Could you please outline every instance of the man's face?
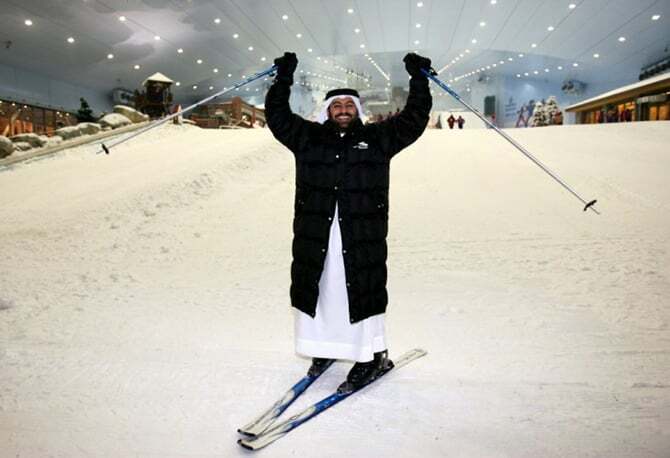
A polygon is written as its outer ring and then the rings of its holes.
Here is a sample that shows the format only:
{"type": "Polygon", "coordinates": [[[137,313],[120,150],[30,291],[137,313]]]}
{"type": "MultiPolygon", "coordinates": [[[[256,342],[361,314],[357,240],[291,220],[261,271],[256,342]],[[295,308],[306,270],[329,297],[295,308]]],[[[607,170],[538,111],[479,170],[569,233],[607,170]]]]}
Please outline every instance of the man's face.
{"type": "Polygon", "coordinates": [[[345,96],[346,97],[337,98],[332,101],[328,109],[329,118],[333,120],[338,124],[340,128],[345,129],[350,125],[352,121],[356,119],[358,115],[357,108],[352,98],[345,96]]]}

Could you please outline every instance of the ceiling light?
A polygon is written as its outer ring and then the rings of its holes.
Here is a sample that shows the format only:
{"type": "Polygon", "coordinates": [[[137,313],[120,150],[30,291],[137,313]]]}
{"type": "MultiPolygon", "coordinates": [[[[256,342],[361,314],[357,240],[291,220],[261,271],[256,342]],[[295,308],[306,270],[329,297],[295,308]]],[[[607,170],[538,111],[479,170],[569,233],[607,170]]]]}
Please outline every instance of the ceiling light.
{"type": "Polygon", "coordinates": [[[253,46],[249,46],[248,49],[248,51],[253,51],[254,50],[253,46]]]}
{"type": "Polygon", "coordinates": [[[240,38],[239,37],[239,35],[240,34],[237,33],[233,34],[233,38],[236,39],[240,38]]]}
{"type": "Polygon", "coordinates": [[[218,71],[218,68],[214,68],[213,71],[214,73],[218,73],[219,69],[218,71]]]}
{"type": "Polygon", "coordinates": [[[423,2],[417,2],[417,7],[423,7],[423,2]]]}
{"type": "Polygon", "coordinates": [[[558,66],[557,68],[558,70],[562,70],[564,68],[562,66],[558,66]]]}
{"type": "Polygon", "coordinates": [[[594,52],[593,57],[597,59],[598,58],[601,56],[597,53],[595,53],[594,52]]]}
{"type": "Polygon", "coordinates": [[[309,48],[307,49],[308,53],[312,53],[313,51],[313,49],[311,48],[309,48]]]}
{"type": "Polygon", "coordinates": [[[480,27],[484,27],[486,26],[486,22],[483,21],[479,23],[480,27]]]}
{"type": "Polygon", "coordinates": [[[568,5],[569,9],[573,9],[576,8],[576,4],[572,3],[568,5]]]}
{"type": "Polygon", "coordinates": [[[536,48],[537,46],[537,44],[536,43],[532,43],[531,46],[532,48],[536,48]]]}
{"type": "Polygon", "coordinates": [[[107,59],[109,59],[110,60],[114,58],[114,55],[110,53],[110,54],[107,55],[107,59]]]}
{"type": "Polygon", "coordinates": [[[28,19],[27,18],[24,22],[25,25],[28,26],[32,26],[33,24],[32,20],[28,19]]]}
{"type": "Polygon", "coordinates": [[[181,84],[178,80],[175,84],[176,86],[180,86],[181,84]]]}
{"type": "Polygon", "coordinates": [[[553,26],[550,26],[546,29],[550,32],[555,30],[553,26]]]}
{"type": "Polygon", "coordinates": [[[67,42],[70,43],[74,43],[75,41],[76,40],[72,37],[68,37],[70,38],[67,38],[67,42]]]}
{"type": "Polygon", "coordinates": [[[657,21],[661,16],[658,14],[656,14],[651,17],[652,22],[653,21],[657,21]]]}
{"type": "Polygon", "coordinates": [[[414,26],[417,28],[421,28],[421,24],[419,23],[418,23],[414,26]]]}
{"type": "Polygon", "coordinates": [[[302,38],[302,34],[301,33],[297,33],[299,34],[296,34],[296,36],[298,39],[302,38]]]}
{"type": "Polygon", "coordinates": [[[119,16],[118,20],[121,22],[125,22],[126,21],[126,17],[124,16],[119,16]]]}
{"type": "Polygon", "coordinates": [[[515,60],[511,57],[507,57],[509,58],[507,60],[511,62],[511,61],[515,60]]]}
{"type": "Polygon", "coordinates": [[[214,21],[214,23],[219,24],[221,23],[221,19],[219,18],[215,18],[214,21]]]}
{"type": "Polygon", "coordinates": [[[528,72],[524,72],[524,76],[529,76],[529,73],[528,72]]]}
{"type": "Polygon", "coordinates": [[[579,65],[579,64],[575,62],[576,63],[571,64],[574,66],[572,67],[578,67],[579,65]]]}
{"type": "Polygon", "coordinates": [[[517,78],[521,78],[521,74],[517,74],[516,76],[517,78]]]}
{"type": "Polygon", "coordinates": [[[264,62],[266,61],[266,57],[261,57],[261,61],[264,62]]]}
{"type": "Polygon", "coordinates": [[[538,74],[540,73],[536,70],[532,72],[534,73],[533,74],[537,75],[538,74]]]}
{"type": "Polygon", "coordinates": [[[477,40],[476,39],[472,39],[471,42],[472,44],[476,44],[477,42],[477,40]]]}
{"type": "Polygon", "coordinates": [[[157,35],[153,37],[155,38],[154,39],[157,41],[158,41],[162,38],[161,37],[157,35]]]}
{"type": "Polygon", "coordinates": [[[230,73],[227,74],[228,77],[232,77],[232,74],[230,73]]]}
{"type": "Polygon", "coordinates": [[[203,62],[203,60],[201,59],[197,59],[197,64],[202,64],[203,62]]]}
{"type": "Polygon", "coordinates": [[[620,36],[618,39],[619,42],[625,42],[626,40],[627,39],[623,36],[620,36]]]}
{"type": "Polygon", "coordinates": [[[491,0],[490,3],[491,5],[495,5],[497,4],[497,0],[491,0]]]}
{"type": "Polygon", "coordinates": [[[544,69],[545,73],[548,73],[550,70],[547,68],[544,69]]]}
{"type": "Polygon", "coordinates": [[[181,48],[180,48],[176,51],[180,54],[184,52],[185,51],[181,48]]]}
{"type": "Polygon", "coordinates": [[[353,14],[354,10],[352,8],[348,8],[350,9],[347,9],[347,13],[349,14],[353,14]]]}
{"type": "Polygon", "coordinates": [[[365,48],[365,44],[361,44],[359,47],[362,49],[365,48]]]}
{"type": "Polygon", "coordinates": [[[282,20],[286,21],[287,19],[288,21],[288,15],[284,14],[282,17],[282,20]]]}
{"type": "Polygon", "coordinates": [[[196,85],[194,85],[192,86],[193,90],[196,90],[198,86],[196,85]]]}
{"type": "Polygon", "coordinates": [[[521,53],[519,54],[518,55],[519,58],[523,58],[524,56],[525,55],[521,53]]]}
{"type": "Polygon", "coordinates": [[[140,65],[136,64],[135,66],[134,64],[134,69],[137,70],[141,69],[140,68],[140,65]]]}
{"type": "Polygon", "coordinates": [[[357,28],[353,31],[358,34],[359,32],[360,34],[360,29],[358,28],[357,28]]]}
{"type": "Polygon", "coordinates": [[[420,41],[419,40],[415,40],[414,43],[415,45],[419,45],[420,43],[420,41]]]}
{"type": "Polygon", "coordinates": [[[209,86],[209,90],[213,90],[215,88],[213,86],[209,86]]]}

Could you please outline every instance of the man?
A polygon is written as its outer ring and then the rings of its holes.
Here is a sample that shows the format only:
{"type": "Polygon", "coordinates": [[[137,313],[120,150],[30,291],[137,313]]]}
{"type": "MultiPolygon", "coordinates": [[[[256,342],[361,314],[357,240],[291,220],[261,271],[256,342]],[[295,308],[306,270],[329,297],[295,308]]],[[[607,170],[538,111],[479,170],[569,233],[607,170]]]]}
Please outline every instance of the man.
{"type": "Polygon", "coordinates": [[[456,118],[450,112],[450,115],[448,119],[447,120],[449,127],[449,129],[453,129],[454,125],[456,121],[456,118]]]}
{"type": "Polygon", "coordinates": [[[267,124],[276,138],[294,153],[296,164],[296,191],[294,204],[292,281],[290,294],[295,313],[296,352],[313,358],[309,372],[313,375],[321,373],[336,359],[354,360],[355,364],[340,387],[341,392],[353,391],[377,377],[381,371],[393,366],[388,358],[384,327],[384,315],[388,300],[386,286],[389,168],[391,158],[419,138],[427,125],[432,102],[427,78],[420,69],[432,70],[430,59],[409,53],[404,59],[406,69],[411,76],[409,97],[404,111],[382,122],[364,125],[361,120],[362,110],[358,93],[352,89],[339,89],[328,92],[318,123],[307,121],[292,112],[289,105],[290,89],[298,62],[295,53],[287,53],[275,60],[277,75],[266,96],[265,109],[267,124]]]}

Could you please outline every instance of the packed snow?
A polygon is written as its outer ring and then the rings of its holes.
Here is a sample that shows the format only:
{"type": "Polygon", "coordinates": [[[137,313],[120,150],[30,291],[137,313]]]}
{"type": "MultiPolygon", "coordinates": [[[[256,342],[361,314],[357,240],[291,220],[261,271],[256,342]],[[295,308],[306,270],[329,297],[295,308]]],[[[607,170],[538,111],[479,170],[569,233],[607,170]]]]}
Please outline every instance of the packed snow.
{"type": "MultiPolygon", "coordinates": [[[[670,122],[508,129],[509,133],[588,200],[598,198],[598,214],[582,211],[583,205],[492,130],[430,130],[393,160],[390,197],[388,338],[391,357],[418,346],[429,354],[340,404],[259,452],[272,457],[659,457],[670,457],[670,189],[668,185],[670,122]]],[[[237,430],[272,403],[306,372],[309,361],[294,354],[292,316],[288,297],[294,178],[293,156],[265,130],[223,131],[166,125],[117,147],[108,156],[95,154],[97,146],[85,146],[0,171],[0,448],[3,456],[230,457],[250,455],[236,444],[237,430]]],[[[330,393],[344,378],[352,363],[338,362],[285,415],[292,414],[330,393]]]]}

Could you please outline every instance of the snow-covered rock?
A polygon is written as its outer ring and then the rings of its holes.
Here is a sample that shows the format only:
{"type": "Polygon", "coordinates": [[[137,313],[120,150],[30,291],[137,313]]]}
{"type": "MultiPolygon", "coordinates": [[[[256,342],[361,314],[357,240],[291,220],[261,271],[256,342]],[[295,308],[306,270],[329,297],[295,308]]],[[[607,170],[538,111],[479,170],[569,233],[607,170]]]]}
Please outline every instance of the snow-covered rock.
{"type": "Polygon", "coordinates": [[[132,121],[125,116],[117,113],[109,113],[99,120],[100,125],[104,127],[107,126],[115,129],[121,127],[132,124],[132,121]]]}
{"type": "Polygon", "coordinates": [[[76,126],[69,126],[60,128],[55,131],[55,134],[59,136],[64,140],[69,140],[81,136],[81,130],[76,126]]]}
{"type": "Polygon", "coordinates": [[[26,151],[32,149],[33,147],[30,143],[26,142],[14,142],[15,149],[19,151],[26,151]]]}
{"type": "Polygon", "coordinates": [[[81,132],[81,135],[91,135],[99,133],[101,130],[101,128],[100,124],[94,123],[80,123],[75,127],[78,127],[80,132],[81,132]]]}
{"type": "Polygon", "coordinates": [[[48,138],[48,141],[46,146],[49,147],[60,145],[63,141],[63,139],[61,136],[55,135],[53,136],[48,138]]]}
{"type": "Polygon", "coordinates": [[[144,122],[149,120],[149,116],[138,111],[133,108],[123,105],[115,105],[113,109],[114,113],[120,114],[124,116],[134,123],[144,122]]]}
{"type": "Polygon", "coordinates": [[[47,144],[45,140],[44,140],[38,135],[34,133],[26,133],[20,134],[14,136],[10,138],[12,142],[17,143],[29,143],[33,147],[41,147],[47,144]]]}
{"type": "Polygon", "coordinates": [[[8,156],[12,154],[15,148],[15,146],[12,141],[7,138],[8,137],[0,136],[0,158],[3,158],[8,156]]]}

